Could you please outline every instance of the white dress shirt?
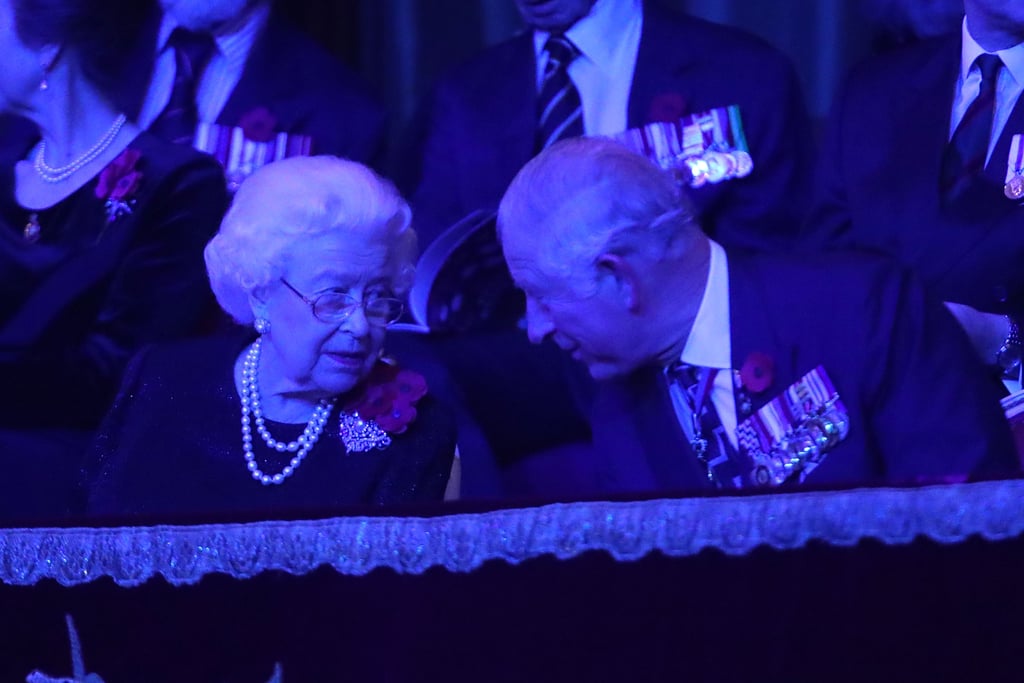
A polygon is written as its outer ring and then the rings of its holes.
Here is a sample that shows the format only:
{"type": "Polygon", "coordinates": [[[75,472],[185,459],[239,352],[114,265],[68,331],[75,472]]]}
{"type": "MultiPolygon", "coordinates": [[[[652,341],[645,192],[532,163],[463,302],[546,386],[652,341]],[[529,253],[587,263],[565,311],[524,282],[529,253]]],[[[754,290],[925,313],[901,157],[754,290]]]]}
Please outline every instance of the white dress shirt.
{"type": "MultiPolygon", "coordinates": [[[[216,49],[206,66],[196,89],[198,121],[211,123],[216,121],[241,77],[253,44],[267,22],[270,9],[269,3],[261,3],[255,8],[242,26],[230,35],[215,36],[216,49]]],[[[170,15],[165,13],[158,35],[154,68],[149,87],[141,108],[137,123],[145,130],[158,117],[169,101],[175,78],[175,51],[168,43],[169,37],[178,24],[170,15]]]]}
{"type": "MultiPolygon", "coordinates": [[[[689,365],[717,369],[710,397],[727,436],[735,449],[738,444],[735,433],[737,424],[732,367],[728,267],[726,252],[718,243],[710,241],[710,264],[706,286],[692,327],[679,360],[689,365]]],[[[692,438],[691,412],[687,405],[681,388],[674,383],[670,383],[670,392],[678,419],[688,437],[692,438]]]]}
{"type": "MultiPolygon", "coordinates": [[[[1000,72],[997,82],[995,112],[986,160],[986,165],[1024,87],[1024,42],[1009,48],[991,53],[1001,57],[1004,67],[1000,72]]],[[[986,52],[971,35],[966,16],[962,25],[962,49],[960,73],[958,78],[954,100],[949,134],[951,138],[970,105],[979,93],[981,81],[980,69],[973,65],[978,56],[986,52]]]]}
{"type": "MultiPolygon", "coordinates": [[[[612,135],[626,131],[628,104],[642,28],[642,11],[641,0],[596,0],[589,14],[575,23],[564,35],[582,52],[568,67],[569,75],[579,93],[583,110],[584,131],[588,135],[612,135]]],[[[534,31],[534,41],[537,58],[537,86],[539,90],[547,60],[544,46],[549,36],[547,31],[534,31]]]]}

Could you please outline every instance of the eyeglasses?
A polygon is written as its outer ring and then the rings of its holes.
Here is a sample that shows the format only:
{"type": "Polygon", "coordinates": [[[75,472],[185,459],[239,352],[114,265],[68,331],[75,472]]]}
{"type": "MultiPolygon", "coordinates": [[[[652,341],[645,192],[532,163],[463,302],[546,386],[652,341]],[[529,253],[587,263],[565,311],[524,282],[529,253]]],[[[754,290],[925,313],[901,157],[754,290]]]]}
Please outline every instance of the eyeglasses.
{"type": "Polygon", "coordinates": [[[400,299],[374,296],[368,299],[359,299],[343,292],[328,290],[311,299],[300,292],[282,277],[281,282],[290,290],[311,307],[313,316],[324,323],[339,324],[346,320],[358,307],[362,307],[365,317],[371,325],[386,326],[397,321],[404,311],[404,304],[400,299]]]}

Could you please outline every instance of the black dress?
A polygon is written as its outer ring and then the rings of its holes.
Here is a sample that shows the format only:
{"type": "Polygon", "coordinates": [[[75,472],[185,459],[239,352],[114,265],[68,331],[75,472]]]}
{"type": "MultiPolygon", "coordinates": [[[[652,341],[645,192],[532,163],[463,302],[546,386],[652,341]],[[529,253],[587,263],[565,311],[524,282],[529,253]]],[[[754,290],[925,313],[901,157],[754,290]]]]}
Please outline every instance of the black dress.
{"type": "Polygon", "coordinates": [[[0,382],[0,459],[7,474],[0,488],[0,520],[9,523],[59,516],[65,510],[79,470],[81,453],[113,398],[128,360],[143,345],[193,333],[209,315],[211,301],[202,254],[203,246],[216,231],[228,201],[221,170],[212,159],[187,148],[164,143],[143,132],[128,146],[138,157],[133,169],[142,174],[134,190],[124,197],[128,210],[111,211],[96,190],[102,173],[53,207],[32,213],[17,204],[14,194],[14,157],[0,163],[0,382]],[[39,225],[38,240],[25,239],[25,228],[31,221],[39,225]]]}
{"type": "MultiPolygon", "coordinates": [[[[417,403],[417,418],[384,449],[347,453],[339,435],[340,397],[322,435],[292,476],[280,485],[264,485],[252,479],[242,453],[240,401],[234,381],[234,363],[251,338],[230,336],[148,347],[132,361],[114,406],[102,424],[89,456],[85,478],[89,481],[89,515],[130,519],[137,522],[191,521],[327,515],[354,506],[442,500],[455,451],[455,426],[449,411],[428,394],[417,403]]],[[[280,472],[293,455],[270,450],[254,432],[253,450],[261,470],[269,474],[280,472]]],[[[277,441],[295,440],[306,425],[282,424],[267,420],[267,427],[277,441]]]]}

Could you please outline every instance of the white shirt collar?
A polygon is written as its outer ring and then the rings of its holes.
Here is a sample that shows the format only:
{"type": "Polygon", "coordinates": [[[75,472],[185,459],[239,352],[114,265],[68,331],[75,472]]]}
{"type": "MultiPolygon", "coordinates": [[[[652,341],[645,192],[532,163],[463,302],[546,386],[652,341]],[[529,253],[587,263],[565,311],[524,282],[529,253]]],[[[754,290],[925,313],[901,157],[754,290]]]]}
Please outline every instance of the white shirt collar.
{"type": "MultiPolygon", "coordinates": [[[[590,12],[566,31],[565,35],[580,51],[582,56],[594,63],[602,72],[607,73],[614,71],[614,66],[621,57],[618,53],[620,47],[619,42],[608,37],[621,36],[623,27],[638,19],[642,12],[641,0],[596,0],[590,12]]],[[[534,34],[535,54],[540,55],[549,36],[549,32],[536,30],[534,34]]]]}
{"type": "Polygon", "coordinates": [[[710,265],[704,293],[693,324],[680,358],[682,362],[695,366],[723,369],[732,368],[730,324],[728,266],[726,253],[722,246],[710,239],[710,265]]]}
{"type": "MultiPolygon", "coordinates": [[[[967,79],[969,72],[977,57],[987,52],[976,41],[971,34],[968,25],[967,18],[965,15],[962,25],[962,51],[960,77],[962,82],[967,79]]],[[[1018,86],[1024,85],[1024,43],[1020,43],[1011,47],[991,53],[999,56],[1010,75],[1011,75],[1018,86]]]]}
{"type": "MultiPolygon", "coordinates": [[[[226,60],[229,69],[244,64],[255,41],[268,20],[270,11],[270,3],[260,3],[250,14],[242,26],[236,31],[232,33],[214,37],[218,52],[226,60]]],[[[171,33],[179,24],[170,14],[164,13],[157,40],[157,54],[161,54],[168,47],[168,43],[171,33]]]]}

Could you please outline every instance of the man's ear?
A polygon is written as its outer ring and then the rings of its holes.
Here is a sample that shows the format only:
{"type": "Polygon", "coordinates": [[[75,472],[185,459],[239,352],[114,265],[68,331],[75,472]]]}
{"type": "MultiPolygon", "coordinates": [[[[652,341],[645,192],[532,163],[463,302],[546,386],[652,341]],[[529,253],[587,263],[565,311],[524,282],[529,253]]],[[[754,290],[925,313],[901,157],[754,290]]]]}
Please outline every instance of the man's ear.
{"type": "Polygon", "coordinates": [[[630,260],[620,254],[604,253],[597,258],[596,265],[599,280],[603,285],[612,287],[622,303],[631,311],[637,310],[643,304],[643,289],[639,274],[634,265],[630,260]]]}

